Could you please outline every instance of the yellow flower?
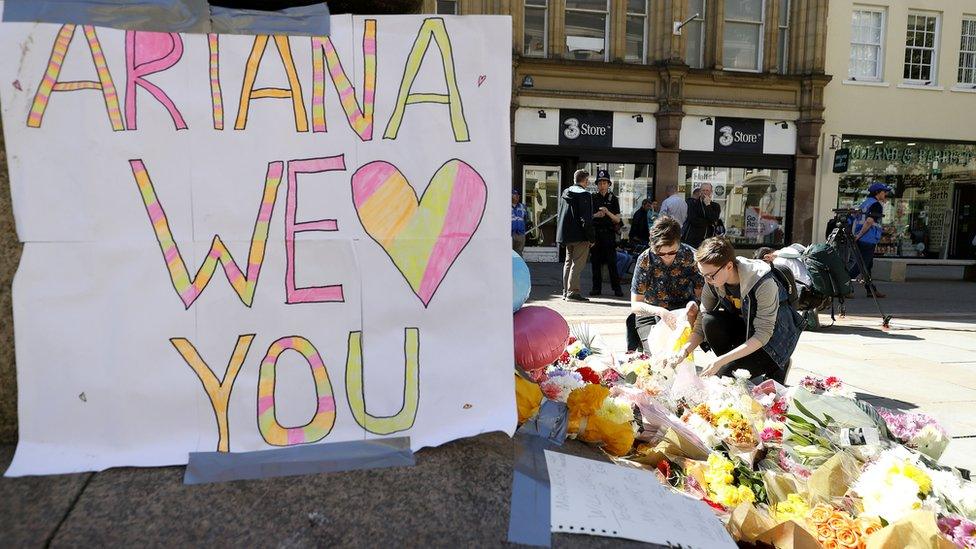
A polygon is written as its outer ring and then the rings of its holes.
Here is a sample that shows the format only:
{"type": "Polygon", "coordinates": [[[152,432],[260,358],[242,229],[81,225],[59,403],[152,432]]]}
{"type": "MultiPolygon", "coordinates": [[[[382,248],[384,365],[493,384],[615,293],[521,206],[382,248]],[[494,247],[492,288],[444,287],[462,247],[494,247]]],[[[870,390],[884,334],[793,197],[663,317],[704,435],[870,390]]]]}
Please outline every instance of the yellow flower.
{"type": "Polygon", "coordinates": [[[586,384],[584,387],[573,390],[570,394],[567,400],[567,404],[569,412],[569,428],[570,432],[578,432],[582,419],[592,415],[602,406],[603,402],[609,395],[609,389],[600,385],[592,384],[586,384]]]}
{"type": "Polygon", "coordinates": [[[810,509],[807,503],[799,494],[791,493],[788,496],[786,501],[782,501],[776,504],[773,511],[774,517],[778,522],[785,522],[791,520],[802,524],[802,518],[809,513],[810,509]]]}
{"type": "Polygon", "coordinates": [[[906,461],[903,468],[902,474],[916,482],[918,484],[921,494],[929,494],[932,488],[932,482],[929,476],[924,471],[913,464],[906,461]]]}
{"type": "Polygon", "coordinates": [[[526,380],[516,374],[516,399],[518,414],[518,422],[521,424],[537,414],[542,401],[543,396],[540,387],[536,384],[526,380]]]}
{"type": "Polygon", "coordinates": [[[614,423],[624,423],[631,424],[635,418],[633,410],[630,404],[622,400],[610,397],[605,398],[601,406],[596,412],[597,416],[607,421],[614,423]]]}
{"type": "Polygon", "coordinates": [[[627,422],[623,423],[609,421],[597,414],[590,416],[587,422],[585,431],[579,435],[580,440],[590,443],[602,443],[604,448],[608,453],[619,456],[629,454],[635,439],[631,423],[627,422]]]}

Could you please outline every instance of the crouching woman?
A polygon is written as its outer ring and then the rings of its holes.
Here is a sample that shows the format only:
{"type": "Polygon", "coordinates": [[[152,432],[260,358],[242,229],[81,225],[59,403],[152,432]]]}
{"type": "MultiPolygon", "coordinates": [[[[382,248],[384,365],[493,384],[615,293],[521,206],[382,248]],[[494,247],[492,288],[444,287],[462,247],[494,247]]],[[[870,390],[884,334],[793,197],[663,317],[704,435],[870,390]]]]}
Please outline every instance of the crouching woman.
{"type": "Polygon", "coordinates": [[[695,259],[706,284],[702,293],[700,314],[688,343],[678,354],[682,360],[702,343],[707,343],[717,356],[700,375],[728,376],[738,369],[748,370],[752,377],[766,377],[785,384],[786,375],[803,326],[803,319],[789,302],[789,291],[779,274],[764,261],[737,258],[732,244],[721,236],[706,240],[697,250],[695,259]]]}

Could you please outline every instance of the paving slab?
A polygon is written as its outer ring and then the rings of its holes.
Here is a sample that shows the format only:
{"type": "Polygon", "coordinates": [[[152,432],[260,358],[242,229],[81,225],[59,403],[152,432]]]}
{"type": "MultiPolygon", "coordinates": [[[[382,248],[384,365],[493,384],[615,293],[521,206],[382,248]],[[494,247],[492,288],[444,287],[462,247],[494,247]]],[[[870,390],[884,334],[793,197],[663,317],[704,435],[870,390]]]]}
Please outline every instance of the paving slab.
{"type": "MultiPolygon", "coordinates": [[[[37,477],[0,478],[0,538],[4,547],[43,547],[52,537],[62,520],[74,503],[91,477],[91,473],[37,477]]],[[[6,470],[12,459],[15,447],[11,445],[2,445],[0,449],[0,471],[6,470]]]]}
{"type": "MultiPolygon", "coordinates": [[[[418,452],[415,467],[380,469],[190,486],[182,485],[183,467],[148,469],[123,468],[97,473],[54,538],[52,547],[99,546],[170,546],[333,547],[365,546],[472,547],[506,545],[510,505],[514,447],[510,437],[501,433],[489,433],[418,452]]],[[[608,538],[554,535],[555,547],[618,547],[632,545],[608,538]]],[[[594,459],[606,459],[588,446],[569,440],[562,451],[594,459]]]]}

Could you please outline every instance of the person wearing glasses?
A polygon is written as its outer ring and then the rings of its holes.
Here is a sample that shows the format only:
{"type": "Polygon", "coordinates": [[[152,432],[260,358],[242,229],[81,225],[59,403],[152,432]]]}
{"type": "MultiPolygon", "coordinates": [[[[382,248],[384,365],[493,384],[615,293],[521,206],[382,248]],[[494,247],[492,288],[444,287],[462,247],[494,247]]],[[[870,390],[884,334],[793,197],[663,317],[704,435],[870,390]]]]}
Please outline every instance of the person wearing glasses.
{"type": "Polygon", "coordinates": [[[631,313],[626,320],[629,351],[639,350],[646,351],[643,344],[654,325],[661,320],[673,329],[677,326],[676,309],[682,309],[692,303],[689,320],[694,324],[697,311],[696,301],[701,297],[704,281],[696,267],[694,248],[680,242],[681,224],[672,217],[661,215],[654,223],[649,232],[649,248],[639,255],[631,286],[631,313]]]}
{"type": "Polygon", "coordinates": [[[677,353],[682,361],[704,342],[714,351],[716,358],[701,371],[702,376],[716,375],[729,376],[737,369],[747,369],[753,377],[767,377],[784,384],[792,355],[803,327],[803,319],[790,303],[790,292],[778,273],[764,261],[736,257],[732,244],[724,237],[714,237],[704,241],[694,256],[706,285],[701,297],[701,311],[687,345],[677,353]]]}

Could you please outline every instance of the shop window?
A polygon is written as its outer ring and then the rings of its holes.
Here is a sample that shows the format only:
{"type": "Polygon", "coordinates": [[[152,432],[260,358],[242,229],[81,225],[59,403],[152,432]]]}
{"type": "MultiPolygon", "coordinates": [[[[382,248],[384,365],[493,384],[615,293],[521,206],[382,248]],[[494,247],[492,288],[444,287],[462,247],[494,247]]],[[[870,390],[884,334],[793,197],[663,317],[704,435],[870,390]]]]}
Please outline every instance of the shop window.
{"type": "Polygon", "coordinates": [[[909,14],[906,39],[905,58],[903,77],[907,82],[925,85],[934,85],[937,79],[937,75],[939,16],[935,14],[909,14]]]}
{"type": "Polygon", "coordinates": [[[778,50],[779,58],[778,67],[780,74],[786,74],[788,71],[788,49],[789,35],[790,13],[791,4],[790,0],[780,0],[779,22],[778,29],[778,50]]]}
{"type": "Polygon", "coordinates": [[[839,179],[837,208],[858,208],[865,199],[868,187],[875,182],[882,182],[896,190],[883,206],[883,235],[876,251],[876,255],[908,257],[942,257],[951,247],[953,236],[959,229],[953,206],[958,189],[976,180],[976,145],[889,139],[846,138],[851,157],[848,172],[839,179]]]}
{"type": "Polygon", "coordinates": [[[965,18],[962,23],[958,74],[958,83],[963,84],[968,84],[976,86],[976,18],[965,18]]]}
{"type": "Polygon", "coordinates": [[[723,65],[725,69],[749,71],[759,71],[762,63],[762,40],[764,21],[764,0],[726,0],[723,45],[723,65]]]}
{"type": "Polygon", "coordinates": [[[524,7],[524,42],[523,55],[531,57],[547,57],[548,23],[548,0],[525,0],[524,7]]]}
{"type": "Polygon", "coordinates": [[[625,61],[635,63],[645,63],[646,42],[647,0],[628,0],[627,6],[626,27],[626,48],[625,61]]]}
{"type": "Polygon", "coordinates": [[[620,230],[620,234],[623,239],[627,237],[634,214],[641,205],[644,198],[654,199],[653,176],[653,164],[607,163],[582,162],[578,164],[577,169],[583,169],[591,174],[589,190],[597,193],[597,187],[595,183],[597,171],[604,168],[609,172],[612,183],[611,191],[617,196],[620,204],[622,223],[620,230]]]}
{"type": "Polygon", "coordinates": [[[436,13],[439,14],[453,15],[457,15],[457,0],[437,0],[436,5],[436,13]]]}
{"type": "Polygon", "coordinates": [[[570,58],[581,60],[606,61],[608,51],[606,46],[608,33],[608,14],[609,0],[566,0],[565,19],[566,48],[567,54],[570,58]]]}
{"type": "Polygon", "coordinates": [[[705,19],[706,0],[689,0],[689,17],[697,13],[699,15],[693,19],[684,27],[682,31],[686,38],[686,49],[685,60],[689,67],[696,68],[702,68],[704,64],[703,56],[705,35],[704,31],[705,19]]]}
{"type": "Polygon", "coordinates": [[[851,40],[848,77],[852,80],[869,81],[880,81],[883,77],[883,45],[885,30],[885,11],[877,9],[858,7],[852,11],[851,32],[851,40]]]}
{"type": "Polygon", "coordinates": [[[527,210],[527,229],[525,246],[530,247],[551,247],[555,246],[559,204],[561,169],[556,166],[524,166],[523,171],[523,187],[522,192],[523,200],[527,210]]]}
{"type": "MultiPolygon", "coordinates": [[[[789,244],[785,239],[788,222],[786,215],[789,170],[693,166],[684,166],[684,181],[683,190],[686,198],[691,198],[694,191],[708,185],[712,186],[712,199],[721,209],[721,218],[726,230],[726,236],[737,246],[745,247],[758,246],[769,246],[780,247],[789,244]]],[[[691,201],[688,207],[694,207],[696,203],[691,201]]]]}

